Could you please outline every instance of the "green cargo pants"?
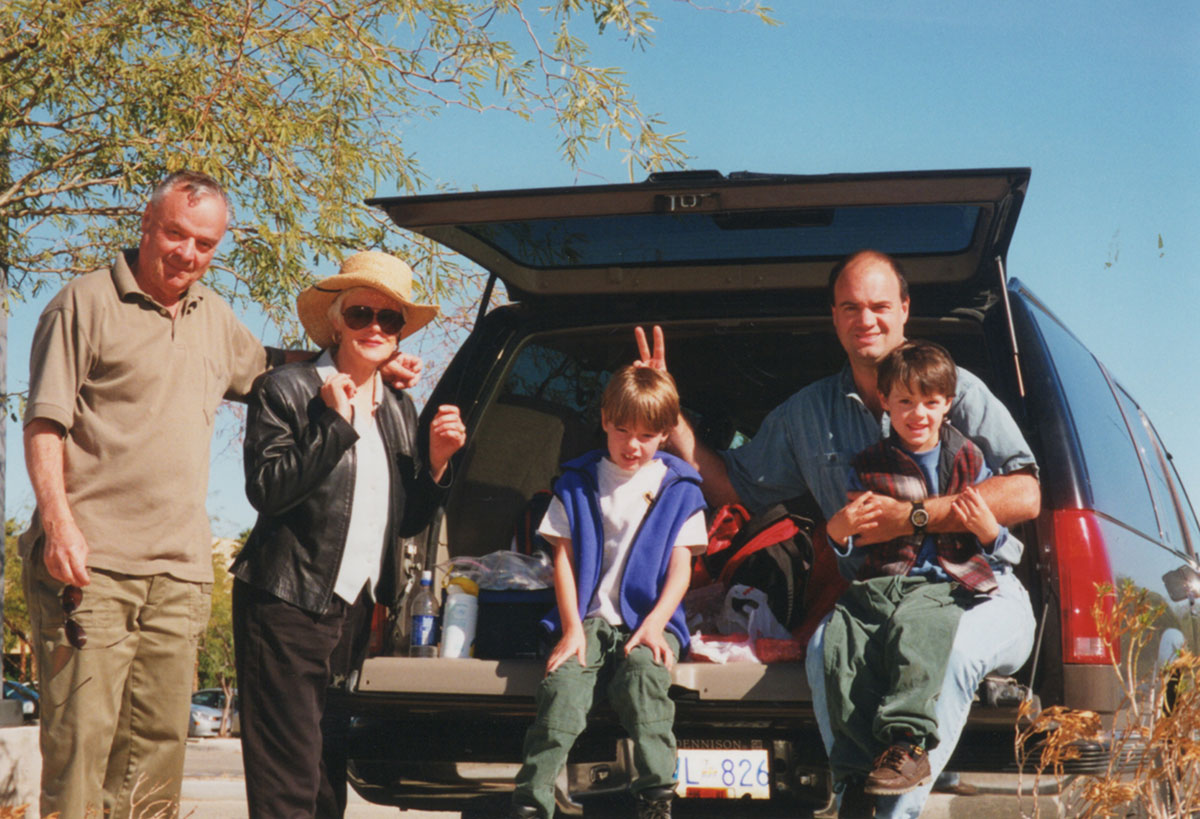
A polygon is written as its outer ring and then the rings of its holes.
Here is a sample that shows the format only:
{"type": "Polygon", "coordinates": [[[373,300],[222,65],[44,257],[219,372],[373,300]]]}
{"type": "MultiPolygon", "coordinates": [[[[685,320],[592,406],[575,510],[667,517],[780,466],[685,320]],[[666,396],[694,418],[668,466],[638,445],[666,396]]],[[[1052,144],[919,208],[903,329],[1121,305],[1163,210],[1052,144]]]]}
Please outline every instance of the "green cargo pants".
{"type": "MultiPolygon", "coordinates": [[[[649,648],[637,646],[626,659],[623,648],[631,635],[627,629],[617,628],[598,618],[584,620],[587,666],[583,667],[572,657],[541,681],[536,696],[538,711],[534,724],[528,729],[524,744],[524,763],[516,777],[515,803],[539,807],[546,819],[555,816],[554,783],[575,741],[585,728],[597,686],[603,685],[610,704],[633,743],[637,774],[630,789],[636,794],[646,789],[675,783],[676,747],[673,731],[674,705],[668,696],[671,676],[667,668],[654,662],[649,648]]],[[[680,648],[673,634],[664,634],[677,658],[680,648]]]]}
{"type": "Polygon", "coordinates": [[[824,633],[824,656],[827,704],[834,740],[829,759],[836,783],[869,772],[875,759],[887,747],[907,734],[931,748],[938,744],[936,705],[962,611],[970,606],[974,596],[958,584],[918,576],[878,577],[853,583],[838,602],[824,633]]]}

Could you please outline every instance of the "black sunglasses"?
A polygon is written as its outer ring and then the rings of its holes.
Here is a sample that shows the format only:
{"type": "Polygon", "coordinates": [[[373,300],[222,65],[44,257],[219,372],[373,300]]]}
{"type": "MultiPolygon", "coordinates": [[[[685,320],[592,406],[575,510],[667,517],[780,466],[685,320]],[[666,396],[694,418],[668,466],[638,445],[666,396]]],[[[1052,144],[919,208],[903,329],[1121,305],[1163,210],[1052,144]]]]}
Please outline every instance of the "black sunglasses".
{"type": "Polygon", "coordinates": [[[382,309],[377,311],[365,305],[353,305],[345,309],[342,314],[343,319],[347,327],[352,330],[361,330],[370,326],[373,322],[377,322],[381,330],[388,335],[398,335],[406,323],[403,312],[391,309],[382,309]]]}
{"type": "Polygon", "coordinates": [[[66,616],[65,631],[69,644],[76,649],[83,649],[87,642],[87,636],[84,628],[72,616],[79,606],[82,600],[82,588],[72,585],[67,585],[62,589],[61,602],[63,611],[66,616]]]}

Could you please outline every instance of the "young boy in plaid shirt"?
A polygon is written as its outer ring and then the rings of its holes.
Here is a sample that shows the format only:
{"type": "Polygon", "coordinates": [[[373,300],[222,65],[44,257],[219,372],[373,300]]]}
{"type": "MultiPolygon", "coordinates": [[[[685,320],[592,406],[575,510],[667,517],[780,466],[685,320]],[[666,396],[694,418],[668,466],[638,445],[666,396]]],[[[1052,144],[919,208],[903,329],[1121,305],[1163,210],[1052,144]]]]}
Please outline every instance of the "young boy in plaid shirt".
{"type": "Polygon", "coordinates": [[[931,777],[926,751],[939,741],[935,708],[961,612],[997,589],[992,557],[1008,536],[974,486],[991,475],[978,448],[944,420],[956,393],[956,366],[947,351],[932,342],[909,341],[892,351],[879,365],[877,386],[890,419],[891,435],[855,456],[849,483],[850,502],[826,524],[842,574],[854,582],[838,602],[824,633],[824,660],[827,701],[834,741],[829,757],[836,783],[874,795],[899,795],[919,787],[931,777]],[[910,503],[914,534],[878,544],[858,547],[854,539],[878,525],[880,495],[910,503]],[[952,510],[969,533],[927,533],[924,500],[937,495],[958,495],[952,510]]]}

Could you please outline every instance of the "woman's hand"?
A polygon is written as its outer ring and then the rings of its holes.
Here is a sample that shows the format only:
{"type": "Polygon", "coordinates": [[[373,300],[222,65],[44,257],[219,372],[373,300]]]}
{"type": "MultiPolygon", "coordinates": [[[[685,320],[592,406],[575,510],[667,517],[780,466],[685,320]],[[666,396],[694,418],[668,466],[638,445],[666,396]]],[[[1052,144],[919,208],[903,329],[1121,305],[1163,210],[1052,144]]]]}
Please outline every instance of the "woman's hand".
{"type": "Polygon", "coordinates": [[[435,482],[440,482],[444,473],[450,457],[462,447],[466,438],[465,426],[462,421],[458,407],[453,405],[440,405],[436,414],[430,424],[429,448],[430,456],[430,472],[435,482]]]}
{"type": "Polygon", "coordinates": [[[338,372],[326,379],[320,390],[320,396],[326,405],[340,415],[349,423],[353,423],[353,409],[352,402],[357,390],[350,376],[344,373],[338,372]]]}

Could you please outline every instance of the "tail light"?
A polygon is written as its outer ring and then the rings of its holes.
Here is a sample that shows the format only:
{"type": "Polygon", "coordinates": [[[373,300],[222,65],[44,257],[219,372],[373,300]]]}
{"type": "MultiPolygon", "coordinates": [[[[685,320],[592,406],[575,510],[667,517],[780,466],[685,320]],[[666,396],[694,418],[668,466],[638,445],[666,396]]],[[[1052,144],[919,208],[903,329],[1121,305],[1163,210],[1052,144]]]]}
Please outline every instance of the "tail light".
{"type": "MultiPolygon", "coordinates": [[[[1099,522],[1095,514],[1086,510],[1065,509],[1052,512],[1050,517],[1053,548],[1061,600],[1063,659],[1064,663],[1107,664],[1111,661],[1109,647],[1096,622],[1094,608],[1099,596],[1098,588],[1103,585],[1113,586],[1112,573],[1099,522]]],[[[1102,603],[1111,612],[1112,599],[1107,597],[1102,603]]]]}

